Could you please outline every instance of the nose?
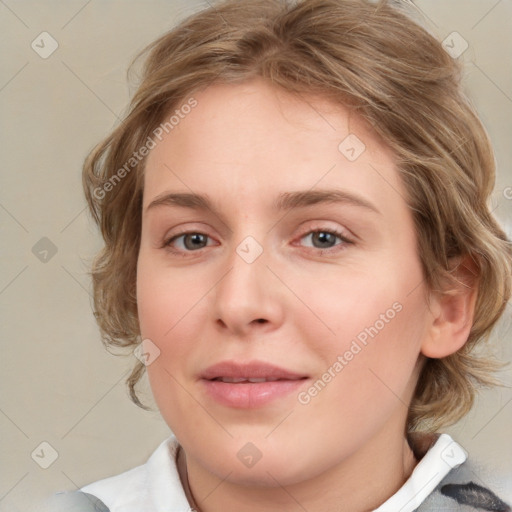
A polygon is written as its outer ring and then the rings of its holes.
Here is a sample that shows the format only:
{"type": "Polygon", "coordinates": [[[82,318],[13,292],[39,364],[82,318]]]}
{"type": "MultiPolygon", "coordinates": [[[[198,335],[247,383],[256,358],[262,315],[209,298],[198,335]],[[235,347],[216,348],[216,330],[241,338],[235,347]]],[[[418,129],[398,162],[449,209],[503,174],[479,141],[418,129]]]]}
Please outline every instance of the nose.
{"type": "Polygon", "coordinates": [[[268,267],[268,259],[264,251],[255,261],[248,262],[235,251],[233,251],[222,277],[214,290],[214,316],[216,324],[222,329],[238,337],[245,337],[260,331],[268,332],[277,328],[282,324],[284,315],[284,302],[286,298],[283,292],[283,286],[276,277],[275,272],[268,267]]]}

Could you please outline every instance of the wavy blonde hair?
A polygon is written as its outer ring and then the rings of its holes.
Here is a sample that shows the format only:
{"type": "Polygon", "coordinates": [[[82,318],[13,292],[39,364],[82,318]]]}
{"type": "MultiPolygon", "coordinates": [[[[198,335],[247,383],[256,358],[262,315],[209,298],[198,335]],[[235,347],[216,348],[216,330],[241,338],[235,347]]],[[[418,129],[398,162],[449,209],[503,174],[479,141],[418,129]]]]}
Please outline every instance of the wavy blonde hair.
{"type": "MultiPolygon", "coordinates": [[[[140,240],[143,181],[145,158],[130,161],[166,117],[195,93],[213,83],[238,83],[259,76],[292,94],[316,94],[347,107],[366,120],[395,153],[414,219],[424,274],[429,289],[444,289],[451,275],[454,257],[472,259],[479,282],[474,321],[467,343],[454,354],[442,359],[426,359],[409,411],[407,429],[435,430],[459,419],[472,408],[477,386],[494,384],[492,373],[497,367],[491,358],[475,355],[475,346],[486,340],[510,298],[511,250],[505,235],[486,206],[494,185],[495,163],[492,148],[484,128],[460,88],[461,67],[445,51],[440,43],[415,21],[396,2],[355,0],[226,0],[193,15],[145,48],[135,59],[144,58],[141,81],[122,123],[86,157],[83,170],[83,183],[90,211],[100,228],[105,244],[92,265],[95,313],[106,346],[127,348],[140,342],[136,297],[136,266],[140,240]]],[[[146,367],[138,361],[127,381],[133,402],[145,409],[134,390],[146,367]]]]}

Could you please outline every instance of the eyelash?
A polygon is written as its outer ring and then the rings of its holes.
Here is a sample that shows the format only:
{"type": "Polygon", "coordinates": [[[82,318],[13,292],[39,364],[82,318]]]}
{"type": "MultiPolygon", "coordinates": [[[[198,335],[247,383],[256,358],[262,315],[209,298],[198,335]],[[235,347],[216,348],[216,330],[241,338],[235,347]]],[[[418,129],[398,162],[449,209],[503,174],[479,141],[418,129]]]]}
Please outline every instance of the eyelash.
{"type": "MultiPolygon", "coordinates": [[[[308,236],[317,233],[325,233],[336,236],[342,242],[332,247],[324,249],[320,248],[310,247],[309,248],[317,251],[321,256],[325,253],[336,253],[346,249],[345,245],[352,245],[354,242],[348,238],[345,233],[338,230],[329,228],[329,229],[316,228],[306,232],[299,237],[299,241],[308,236]]],[[[205,247],[195,250],[177,250],[172,248],[171,244],[176,240],[188,234],[197,234],[206,236],[207,238],[211,238],[204,233],[198,231],[191,230],[178,233],[169,238],[165,239],[161,247],[168,250],[172,253],[181,256],[186,257],[191,253],[198,253],[207,247],[205,247]]]]}

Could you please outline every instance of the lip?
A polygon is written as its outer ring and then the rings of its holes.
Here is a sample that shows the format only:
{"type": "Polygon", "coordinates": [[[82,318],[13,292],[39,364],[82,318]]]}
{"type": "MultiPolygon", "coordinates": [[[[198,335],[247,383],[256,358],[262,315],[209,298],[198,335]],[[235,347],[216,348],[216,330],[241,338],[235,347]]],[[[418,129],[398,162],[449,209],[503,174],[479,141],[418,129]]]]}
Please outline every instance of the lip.
{"type": "Polygon", "coordinates": [[[255,361],[244,363],[239,363],[232,361],[224,361],[209,367],[200,374],[200,380],[208,395],[220,404],[233,408],[245,409],[262,407],[295,391],[303,385],[308,376],[291,371],[265,362],[255,361]],[[273,379],[265,382],[222,382],[220,378],[233,379],[273,379]]]}

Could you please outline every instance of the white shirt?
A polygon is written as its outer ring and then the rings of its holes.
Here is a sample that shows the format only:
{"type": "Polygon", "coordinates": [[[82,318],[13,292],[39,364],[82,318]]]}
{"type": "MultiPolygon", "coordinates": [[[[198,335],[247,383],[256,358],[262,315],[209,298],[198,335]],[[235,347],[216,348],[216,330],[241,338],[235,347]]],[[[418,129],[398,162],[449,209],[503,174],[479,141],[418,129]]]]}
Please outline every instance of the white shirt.
{"type": "MultiPolygon", "coordinates": [[[[118,475],[101,480],[85,486],[81,490],[97,497],[113,512],[192,512],[179,477],[176,462],[176,456],[179,445],[174,435],[161,443],[145,464],[118,475]]],[[[410,477],[398,491],[373,512],[413,512],[427,497],[451,470],[466,461],[468,453],[447,434],[441,434],[414,469],[410,477]]]]}

